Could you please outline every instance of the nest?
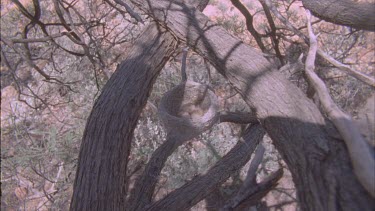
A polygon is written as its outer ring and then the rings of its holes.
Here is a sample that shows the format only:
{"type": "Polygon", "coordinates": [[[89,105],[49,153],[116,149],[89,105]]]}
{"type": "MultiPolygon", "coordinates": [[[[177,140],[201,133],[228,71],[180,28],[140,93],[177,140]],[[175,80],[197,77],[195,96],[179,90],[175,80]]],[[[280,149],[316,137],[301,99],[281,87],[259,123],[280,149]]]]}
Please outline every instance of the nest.
{"type": "Polygon", "coordinates": [[[211,91],[207,85],[206,85],[191,81],[187,81],[175,87],[166,93],[161,100],[159,107],[159,114],[167,131],[168,134],[172,133],[186,140],[192,139],[211,127],[218,120],[218,101],[216,95],[211,91]]]}

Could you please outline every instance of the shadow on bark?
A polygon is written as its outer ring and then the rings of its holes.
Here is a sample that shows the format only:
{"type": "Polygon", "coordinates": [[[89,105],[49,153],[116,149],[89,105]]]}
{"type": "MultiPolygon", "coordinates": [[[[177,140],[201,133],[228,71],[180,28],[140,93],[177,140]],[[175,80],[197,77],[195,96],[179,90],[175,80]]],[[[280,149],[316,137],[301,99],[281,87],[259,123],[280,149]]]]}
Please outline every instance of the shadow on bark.
{"type": "MultiPolygon", "coordinates": [[[[71,210],[124,210],[126,194],[126,171],[133,132],[141,111],[145,104],[155,79],[177,46],[176,38],[185,42],[193,49],[212,64],[231,84],[241,95],[254,112],[288,165],[296,185],[299,202],[303,210],[374,210],[374,201],[359,183],[352,171],[347,149],[336,131],[320,112],[313,102],[308,99],[302,91],[288,81],[256,50],[246,45],[209,20],[202,13],[178,1],[150,1],[132,0],[139,8],[149,14],[169,32],[164,32],[153,25],[149,27],[132,50],[133,54],[119,67],[105,86],[89,117],[83,137],[71,206],[71,210]]],[[[187,209],[202,200],[237,169],[246,163],[257,144],[245,142],[238,143],[232,151],[212,168],[210,174],[200,176],[169,194],[163,199],[150,205],[147,210],[172,210],[187,209]]],[[[254,132],[259,137],[261,132],[254,132]]]]}

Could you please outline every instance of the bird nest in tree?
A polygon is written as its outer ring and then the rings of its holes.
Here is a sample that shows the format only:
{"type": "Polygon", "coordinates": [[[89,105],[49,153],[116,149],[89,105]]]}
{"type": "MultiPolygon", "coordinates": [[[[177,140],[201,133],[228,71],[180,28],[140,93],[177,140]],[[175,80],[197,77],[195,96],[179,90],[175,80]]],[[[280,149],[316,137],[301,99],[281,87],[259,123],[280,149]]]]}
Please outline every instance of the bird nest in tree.
{"type": "Polygon", "coordinates": [[[173,133],[186,139],[190,139],[198,135],[211,127],[218,120],[218,101],[216,95],[211,91],[207,85],[206,85],[191,81],[187,81],[182,83],[166,93],[161,100],[159,108],[159,114],[167,130],[168,134],[173,133]]]}

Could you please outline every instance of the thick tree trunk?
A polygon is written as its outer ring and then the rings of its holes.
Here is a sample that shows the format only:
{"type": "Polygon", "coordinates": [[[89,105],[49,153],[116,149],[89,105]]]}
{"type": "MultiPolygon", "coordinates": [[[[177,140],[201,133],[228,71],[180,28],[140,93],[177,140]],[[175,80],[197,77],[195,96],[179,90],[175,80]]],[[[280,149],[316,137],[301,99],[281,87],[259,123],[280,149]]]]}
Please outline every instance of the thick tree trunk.
{"type": "Polygon", "coordinates": [[[141,9],[151,14],[153,18],[170,30],[176,37],[187,42],[198,53],[209,60],[221,74],[225,76],[243,97],[248,104],[256,113],[262,124],[269,134],[291,170],[298,193],[298,197],[303,210],[372,210],[374,206],[374,201],[358,182],[352,171],[347,150],[342,140],[336,139],[337,131],[331,127],[330,123],[326,121],[316,106],[295,86],[282,77],[260,53],[227,33],[224,29],[209,21],[203,14],[184,4],[167,1],[150,1],[146,4],[140,0],[132,0],[141,9]]]}
{"type": "Polygon", "coordinates": [[[341,0],[339,1],[335,0],[302,0],[303,4],[305,8],[309,10],[316,16],[326,21],[355,28],[360,29],[375,31],[375,4],[372,2],[349,0],[341,0]]]}
{"type": "MultiPolygon", "coordinates": [[[[314,104],[308,100],[298,88],[292,85],[274,70],[261,54],[228,34],[225,30],[208,21],[206,17],[194,9],[183,4],[169,1],[148,1],[134,0],[143,9],[149,13],[156,12],[152,15],[177,37],[188,42],[198,52],[212,63],[232,84],[242,95],[246,101],[256,113],[291,169],[303,210],[371,210],[374,206],[372,199],[359,184],[352,172],[347,151],[342,141],[329,136],[332,131],[314,104]]],[[[132,50],[133,54],[119,67],[104,88],[90,115],[83,138],[71,206],[71,210],[123,210],[126,196],[126,171],[131,139],[140,113],[145,104],[155,78],[176,46],[176,42],[169,33],[159,32],[154,24],[146,30],[132,50]]]]}
{"type": "Polygon", "coordinates": [[[124,210],[126,193],[126,171],[133,133],[135,127],[140,113],[145,105],[154,81],[176,47],[177,41],[168,33],[164,32],[153,22],[143,33],[136,44],[132,47],[130,56],[120,65],[104,87],[100,96],[95,104],[88,120],[82,141],[77,172],[74,186],[74,190],[70,210],[84,210],[124,210]]]}

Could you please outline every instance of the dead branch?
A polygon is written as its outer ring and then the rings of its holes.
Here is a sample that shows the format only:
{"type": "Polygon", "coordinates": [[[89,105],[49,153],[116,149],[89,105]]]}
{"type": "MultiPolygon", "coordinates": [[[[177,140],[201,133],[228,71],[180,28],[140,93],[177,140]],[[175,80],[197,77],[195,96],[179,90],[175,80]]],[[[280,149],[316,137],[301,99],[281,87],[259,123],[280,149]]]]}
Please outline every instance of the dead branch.
{"type": "Polygon", "coordinates": [[[305,69],[308,80],[311,83],[319,97],[323,108],[340,133],[348,149],[354,171],[360,182],[367,191],[375,198],[375,177],[374,173],[375,165],[375,161],[373,157],[373,153],[361,135],[358,128],[353,122],[351,116],[343,112],[334,102],[330,96],[327,88],[322,80],[318,77],[314,71],[315,66],[314,66],[316,54],[318,48],[317,37],[314,35],[311,24],[311,16],[310,11],[306,10],[309,38],[310,36],[310,48],[307,56],[305,69]]]}
{"type": "MultiPolygon", "coordinates": [[[[361,81],[373,87],[375,87],[375,79],[350,67],[339,62],[329,55],[327,54],[323,51],[319,49],[317,49],[317,51],[318,55],[322,57],[336,67],[345,72],[351,76],[356,78],[361,81]]],[[[309,40],[307,36],[305,35],[290,23],[286,18],[282,16],[271,2],[270,0],[260,0],[262,1],[267,5],[272,12],[288,29],[292,31],[297,35],[304,40],[305,43],[309,45],[309,40]]]]}
{"type": "Polygon", "coordinates": [[[269,9],[266,4],[262,1],[260,1],[261,4],[266,16],[271,31],[269,33],[271,37],[272,42],[274,46],[273,45],[275,52],[276,56],[279,60],[281,64],[281,65],[285,65],[279,46],[279,39],[276,34],[277,29],[274,22],[273,18],[269,9]]]}

